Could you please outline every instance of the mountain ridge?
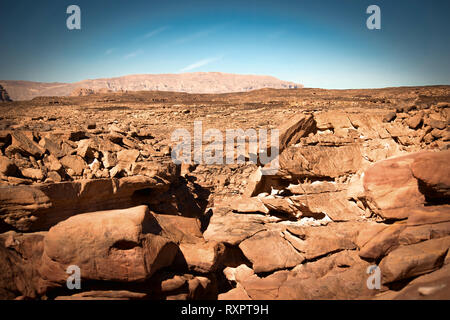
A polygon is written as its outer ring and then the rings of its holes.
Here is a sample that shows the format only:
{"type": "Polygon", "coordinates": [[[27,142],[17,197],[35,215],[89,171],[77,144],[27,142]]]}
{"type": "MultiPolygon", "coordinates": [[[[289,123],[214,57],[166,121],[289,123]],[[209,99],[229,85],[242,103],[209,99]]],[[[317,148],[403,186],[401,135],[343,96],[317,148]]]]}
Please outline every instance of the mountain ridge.
{"type": "Polygon", "coordinates": [[[88,79],[72,83],[56,82],[42,82],[19,80],[0,80],[0,84],[5,88],[12,100],[29,100],[39,96],[61,96],[78,95],[80,90],[95,91],[103,90],[118,91],[140,91],[144,90],[153,91],[170,91],[192,93],[220,93],[243,92],[264,88],[285,89],[300,88],[304,86],[293,82],[284,81],[272,76],[264,75],[249,75],[214,72],[192,72],[194,73],[166,74],[134,74],[108,78],[88,79]]]}

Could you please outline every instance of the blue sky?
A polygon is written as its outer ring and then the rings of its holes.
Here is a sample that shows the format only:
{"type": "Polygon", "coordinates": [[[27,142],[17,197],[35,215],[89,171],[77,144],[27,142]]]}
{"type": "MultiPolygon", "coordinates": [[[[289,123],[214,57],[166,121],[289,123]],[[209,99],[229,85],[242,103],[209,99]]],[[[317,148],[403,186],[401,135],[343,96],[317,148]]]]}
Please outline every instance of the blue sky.
{"type": "Polygon", "coordinates": [[[271,75],[281,79],[301,83],[308,87],[335,88],[360,88],[415,85],[450,84],[450,18],[450,1],[383,0],[287,1],[244,0],[208,1],[118,1],[110,0],[100,1],[60,0],[21,1],[0,0],[0,80],[17,80],[74,82],[88,79],[146,73],[172,73],[206,71],[215,71],[231,73],[271,75]],[[76,3],[81,9],[81,30],[67,30],[66,25],[66,7],[76,3]],[[381,30],[367,30],[366,25],[366,7],[376,3],[381,9],[381,30]]]}

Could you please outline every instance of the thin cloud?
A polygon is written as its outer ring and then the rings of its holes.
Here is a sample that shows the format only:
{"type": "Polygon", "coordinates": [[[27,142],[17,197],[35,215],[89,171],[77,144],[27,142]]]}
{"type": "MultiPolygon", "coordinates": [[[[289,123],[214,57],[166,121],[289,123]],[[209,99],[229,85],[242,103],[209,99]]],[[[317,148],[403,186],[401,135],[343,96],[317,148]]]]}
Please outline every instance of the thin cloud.
{"type": "Polygon", "coordinates": [[[223,58],[221,57],[213,57],[211,58],[203,59],[189,65],[181,69],[179,72],[184,72],[192,70],[209,64],[219,60],[223,58]]]}
{"type": "Polygon", "coordinates": [[[128,54],[124,56],[124,59],[128,59],[133,58],[143,53],[144,52],[141,48],[140,50],[135,51],[128,54]]]}
{"type": "Polygon", "coordinates": [[[142,38],[145,39],[150,38],[157,35],[158,34],[168,29],[168,26],[164,26],[162,27],[161,27],[151,31],[143,36],[142,38]]]}
{"type": "Polygon", "coordinates": [[[105,53],[106,55],[110,55],[115,49],[116,48],[111,48],[105,51],[105,53]]]}
{"type": "Polygon", "coordinates": [[[188,42],[195,40],[199,38],[205,37],[213,33],[217,30],[217,27],[213,28],[212,28],[199,31],[185,36],[174,41],[175,44],[180,44],[188,42]]]}

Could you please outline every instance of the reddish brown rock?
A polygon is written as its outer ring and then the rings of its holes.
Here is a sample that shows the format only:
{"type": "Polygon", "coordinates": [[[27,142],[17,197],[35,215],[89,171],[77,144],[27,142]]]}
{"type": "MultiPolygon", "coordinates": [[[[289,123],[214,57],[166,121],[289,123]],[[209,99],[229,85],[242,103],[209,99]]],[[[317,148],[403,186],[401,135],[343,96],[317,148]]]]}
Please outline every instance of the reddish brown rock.
{"type": "Polygon", "coordinates": [[[415,115],[406,120],[407,125],[412,129],[417,129],[422,123],[423,119],[423,115],[419,113],[415,115]]]}
{"type": "Polygon", "coordinates": [[[316,123],[312,115],[301,114],[297,114],[284,123],[279,127],[279,153],[280,153],[289,146],[298,143],[302,137],[305,137],[312,133],[316,132],[316,123]]]}
{"type": "Polygon", "coordinates": [[[30,132],[15,131],[11,133],[12,141],[10,147],[9,145],[5,151],[6,155],[10,156],[16,153],[18,153],[24,156],[32,156],[38,158],[42,157],[46,150],[38,144],[33,140],[33,134],[30,132]]]}
{"type": "Polygon", "coordinates": [[[445,161],[450,155],[449,151],[441,152],[421,152],[385,160],[378,162],[365,171],[363,180],[366,197],[372,210],[381,216],[387,219],[403,219],[408,217],[411,208],[423,205],[428,201],[431,201],[438,196],[445,197],[448,193],[449,183],[447,173],[449,167],[445,165],[445,161]],[[435,171],[436,167],[441,169],[435,171]]]}
{"type": "Polygon", "coordinates": [[[450,150],[445,150],[447,151],[422,153],[416,159],[411,166],[412,175],[418,180],[421,192],[425,194],[427,201],[431,201],[436,200],[442,202],[450,198],[450,168],[449,164],[450,158],[450,150]]]}
{"type": "Polygon", "coordinates": [[[285,240],[279,232],[263,231],[240,243],[239,246],[243,253],[253,264],[253,270],[258,273],[261,272],[268,272],[295,266],[301,263],[305,259],[289,242],[285,240]]]}
{"type": "Polygon", "coordinates": [[[360,147],[356,145],[342,146],[331,148],[320,146],[310,146],[288,147],[279,157],[279,162],[281,170],[289,173],[294,176],[303,177],[326,177],[335,178],[340,176],[357,172],[361,168],[363,159],[361,153],[360,147]]]}
{"type": "Polygon", "coordinates": [[[0,186],[0,218],[5,225],[24,231],[46,230],[57,223],[75,214],[86,212],[91,210],[118,209],[125,208],[143,203],[151,203],[158,204],[165,199],[161,196],[169,189],[169,184],[144,176],[137,176],[119,179],[80,180],[76,181],[48,184],[20,186],[0,186]],[[149,200],[147,192],[152,192],[153,196],[149,200]]]}
{"type": "Polygon", "coordinates": [[[0,174],[7,176],[15,176],[18,171],[18,169],[14,162],[12,161],[8,158],[4,156],[0,156],[0,174]]]}
{"type": "Polygon", "coordinates": [[[67,278],[66,270],[69,265],[77,265],[81,271],[81,279],[86,280],[135,281],[147,279],[159,269],[170,265],[178,250],[177,246],[167,239],[148,232],[156,222],[145,205],[128,209],[86,213],[72,217],[51,228],[44,240],[44,251],[42,259],[42,264],[39,271],[43,278],[54,283],[63,283],[67,278]]]}
{"type": "Polygon", "coordinates": [[[60,159],[60,163],[68,170],[72,171],[68,174],[72,173],[72,175],[76,176],[80,176],[83,174],[83,170],[88,167],[87,166],[87,165],[83,158],[77,155],[69,155],[60,159]]]}
{"type": "Polygon", "coordinates": [[[23,234],[10,231],[0,235],[0,259],[3,263],[0,263],[0,299],[13,299],[20,295],[25,298],[37,298],[44,284],[38,272],[41,262],[41,258],[43,251],[43,242],[46,232],[23,234]]]}
{"type": "Polygon", "coordinates": [[[381,270],[382,278],[382,283],[389,283],[411,278],[420,275],[431,272],[438,269],[443,265],[445,257],[450,247],[450,237],[445,237],[443,238],[430,240],[416,244],[406,246],[402,246],[394,250],[385,257],[381,262],[379,266],[381,270]]]}
{"type": "Polygon", "coordinates": [[[59,296],[54,299],[57,300],[139,300],[143,299],[147,297],[146,293],[135,292],[124,290],[110,290],[106,291],[98,290],[93,291],[89,291],[78,293],[68,296],[59,296]]]}

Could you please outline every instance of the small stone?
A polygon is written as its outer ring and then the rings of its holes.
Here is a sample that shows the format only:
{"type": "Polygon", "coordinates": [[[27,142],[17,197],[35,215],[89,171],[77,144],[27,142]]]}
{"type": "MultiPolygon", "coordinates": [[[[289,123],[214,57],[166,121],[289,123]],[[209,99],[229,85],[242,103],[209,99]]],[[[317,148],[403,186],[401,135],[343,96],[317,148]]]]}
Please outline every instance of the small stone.
{"type": "Polygon", "coordinates": [[[72,176],[74,175],[79,176],[83,175],[82,174],[84,169],[87,165],[85,161],[80,156],[76,155],[70,155],[64,157],[60,160],[61,164],[67,169],[71,169],[73,174],[68,174],[72,176]]]}
{"type": "Polygon", "coordinates": [[[118,162],[117,157],[115,153],[107,152],[105,152],[102,159],[103,165],[105,168],[109,169],[117,165],[118,162]]]}
{"type": "Polygon", "coordinates": [[[42,171],[43,170],[32,168],[24,168],[26,169],[21,169],[21,172],[24,177],[30,178],[34,180],[42,180],[44,179],[44,175],[42,171]]]}
{"type": "Polygon", "coordinates": [[[390,112],[386,114],[383,118],[383,122],[389,122],[393,121],[396,117],[396,113],[394,112],[390,112]]]}
{"type": "Polygon", "coordinates": [[[409,128],[416,130],[422,123],[422,115],[418,113],[414,116],[406,120],[406,124],[410,127],[409,128]]]}
{"type": "Polygon", "coordinates": [[[62,179],[58,172],[54,171],[49,171],[47,174],[47,180],[46,178],[45,182],[61,182],[62,180],[62,179]]]}
{"type": "Polygon", "coordinates": [[[86,134],[84,131],[72,131],[69,136],[69,140],[73,141],[77,141],[88,138],[87,137],[86,134]]]}

